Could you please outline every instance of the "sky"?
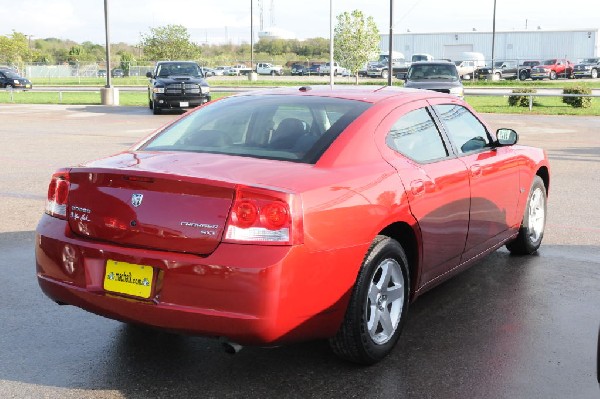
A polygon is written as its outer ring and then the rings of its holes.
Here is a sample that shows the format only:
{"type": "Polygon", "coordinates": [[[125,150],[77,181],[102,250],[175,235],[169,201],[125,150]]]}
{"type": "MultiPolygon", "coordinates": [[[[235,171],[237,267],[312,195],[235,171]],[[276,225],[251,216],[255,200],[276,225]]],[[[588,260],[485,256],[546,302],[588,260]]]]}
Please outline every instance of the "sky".
{"type": "MultiPolygon", "coordinates": [[[[250,5],[253,4],[254,14],[253,21],[255,36],[260,29],[260,3],[262,3],[264,31],[274,27],[292,32],[296,38],[329,37],[330,2],[326,0],[227,0],[221,1],[189,0],[109,0],[110,43],[122,42],[135,45],[140,42],[141,34],[149,34],[151,28],[173,24],[183,25],[187,28],[193,42],[200,44],[250,43],[250,5]]],[[[104,17],[104,0],[0,0],[0,9],[11,11],[0,20],[0,35],[10,35],[13,30],[38,39],[53,37],[81,42],[88,41],[99,44],[105,44],[104,17]]],[[[494,0],[393,0],[394,33],[412,32],[419,33],[481,31],[492,31],[494,0]]],[[[529,30],[564,30],[600,28],[600,0],[580,0],[575,8],[567,1],[496,0],[496,31],[529,30]]],[[[373,17],[381,33],[389,33],[390,0],[332,0],[334,16],[346,11],[361,10],[365,15],[373,17]]]]}

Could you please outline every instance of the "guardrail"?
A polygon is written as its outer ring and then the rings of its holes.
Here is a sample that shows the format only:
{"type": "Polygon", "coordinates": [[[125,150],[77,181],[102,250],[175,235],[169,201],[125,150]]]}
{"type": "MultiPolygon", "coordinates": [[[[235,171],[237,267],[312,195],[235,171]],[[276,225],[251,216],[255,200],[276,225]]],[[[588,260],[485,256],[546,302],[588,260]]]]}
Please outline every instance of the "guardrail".
{"type": "MultiPolygon", "coordinates": [[[[573,94],[551,93],[519,93],[505,92],[512,89],[479,89],[465,88],[465,95],[476,96],[503,97],[519,96],[522,97],[529,97],[529,110],[533,110],[533,101],[534,97],[600,97],[600,92],[595,94],[573,94]]],[[[58,89],[52,88],[36,88],[29,90],[36,92],[56,92],[58,95],[59,104],[62,103],[62,99],[63,93],[74,92],[93,92],[100,93],[100,87],[92,86],[86,86],[82,87],[72,87],[58,89]]],[[[212,86],[210,92],[230,92],[234,93],[262,89],[275,88],[273,87],[218,87],[212,86]]],[[[129,87],[118,87],[119,91],[145,92],[148,87],[134,86],[129,87]]],[[[13,91],[23,91],[20,89],[7,88],[4,90],[10,93],[10,101],[14,103],[13,91]]],[[[559,89],[546,89],[550,91],[559,89]]]]}

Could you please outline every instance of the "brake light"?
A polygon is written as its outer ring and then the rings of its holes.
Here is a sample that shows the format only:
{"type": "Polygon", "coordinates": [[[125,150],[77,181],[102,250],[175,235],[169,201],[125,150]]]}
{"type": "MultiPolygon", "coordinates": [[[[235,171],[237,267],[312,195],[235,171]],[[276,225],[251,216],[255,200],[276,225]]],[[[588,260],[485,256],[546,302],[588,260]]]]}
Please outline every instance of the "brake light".
{"type": "Polygon", "coordinates": [[[237,187],[233,204],[226,227],[226,232],[224,241],[276,245],[289,245],[302,243],[302,209],[299,197],[292,194],[256,188],[237,187]]]}
{"type": "Polygon", "coordinates": [[[68,197],[70,184],[69,181],[69,174],[67,170],[54,173],[49,184],[46,205],[46,213],[52,216],[64,219],[66,219],[68,197]]]}

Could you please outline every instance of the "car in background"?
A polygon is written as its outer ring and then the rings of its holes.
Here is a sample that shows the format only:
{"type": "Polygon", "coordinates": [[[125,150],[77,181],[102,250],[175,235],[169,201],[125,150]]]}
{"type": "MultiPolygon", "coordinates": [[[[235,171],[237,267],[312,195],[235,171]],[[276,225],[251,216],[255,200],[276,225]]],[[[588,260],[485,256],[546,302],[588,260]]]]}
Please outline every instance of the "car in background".
{"type": "Polygon", "coordinates": [[[464,88],[458,73],[456,66],[453,62],[445,61],[425,61],[412,63],[406,74],[400,73],[396,76],[405,80],[404,86],[408,88],[431,90],[443,93],[451,94],[460,98],[464,98],[464,88]]]}
{"type": "Polygon", "coordinates": [[[160,114],[163,110],[172,109],[184,109],[193,108],[204,104],[211,101],[210,88],[204,77],[202,70],[195,61],[162,61],[157,63],[153,72],[149,72],[145,75],[149,78],[148,91],[148,105],[155,115],[160,114]]]}
{"type": "Polygon", "coordinates": [[[600,70],[600,58],[596,57],[592,58],[588,58],[577,64],[573,68],[573,77],[578,79],[581,78],[590,78],[594,79],[598,78],[600,70]]]}
{"type": "Polygon", "coordinates": [[[201,70],[203,75],[205,78],[213,76],[215,76],[215,72],[214,69],[206,67],[200,67],[201,70]]]}
{"type": "Polygon", "coordinates": [[[97,76],[98,77],[106,77],[107,71],[103,69],[99,70],[98,69],[97,76]]]}
{"type": "Polygon", "coordinates": [[[528,60],[519,65],[519,73],[518,71],[519,80],[523,81],[524,80],[531,78],[531,70],[535,67],[541,64],[541,61],[537,60],[528,60]]]}
{"type": "Polygon", "coordinates": [[[320,75],[321,65],[322,64],[312,64],[309,68],[308,66],[307,73],[309,75],[320,75]]]}
{"type": "Polygon", "coordinates": [[[215,76],[220,76],[227,75],[229,70],[231,69],[231,66],[218,66],[213,69],[215,76]]]}
{"type": "Polygon", "coordinates": [[[307,69],[309,69],[305,66],[301,64],[293,64],[291,67],[291,75],[294,76],[302,76],[308,74],[307,69]]]}
{"type": "Polygon", "coordinates": [[[512,61],[494,61],[493,68],[490,66],[481,67],[475,70],[475,77],[478,79],[518,79],[518,64],[516,61],[512,61]]]}
{"type": "Polygon", "coordinates": [[[120,69],[116,68],[118,69],[113,69],[111,72],[111,77],[116,78],[122,78],[126,75],[125,74],[123,70],[124,69],[120,69]]]}
{"type": "Polygon", "coordinates": [[[21,76],[15,71],[9,68],[0,68],[0,88],[13,89],[24,89],[22,90],[32,89],[32,84],[30,80],[26,78],[21,76]]]}
{"type": "MultiPolygon", "coordinates": [[[[207,104],[168,124],[130,148],[115,155],[57,170],[50,179],[45,211],[36,229],[35,248],[36,277],[43,292],[56,303],[72,305],[115,320],[191,334],[219,337],[230,349],[245,345],[275,345],[306,340],[329,339],[332,350],[341,358],[368,365],[381,360],[394,349],[407,316],[409,302],[505,245],[512,254],[534,254],[540,247],[545,228],[547,195],[550,179],[548,160],[544,150],[517,144],[517,132],[507,128],[492,131],[475,111],[460,98],[436,92],[389,87],[317,86],[256,91],[232,96],[207,104]]],[[[517,263],[514,258],[506,257],[506,263],[517,263]]]]}
{"type": "Polygon", "coordinates": [[[541,63],[542,64],[532,68],[530,75],[533,80],[541,80],[546,79],[555,80],[560,77],[569,78],[573,77],[573,64],[569,60],[557,58],[558,59],[549,59],[545,60],[541,63]]]}

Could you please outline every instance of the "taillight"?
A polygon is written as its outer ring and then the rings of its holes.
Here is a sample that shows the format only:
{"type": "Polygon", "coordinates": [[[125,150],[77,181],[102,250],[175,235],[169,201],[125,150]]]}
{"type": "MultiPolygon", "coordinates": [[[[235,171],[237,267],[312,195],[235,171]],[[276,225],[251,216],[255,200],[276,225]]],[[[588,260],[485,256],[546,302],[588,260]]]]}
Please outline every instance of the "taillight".
{"type": "Polygon", "coordinates": [[[237,187],[233,204],[226,227],[226,232],[224,241],[229,242],[256,243],[274,245],[289,245],[302,243],[302,207],[298,197],[288,193],[247,187],[237,187]]]}
{"type": "Polygon", "coordinates": [[[66,219],[67,211],[67,205],[69,190],[69,175],[68,171],[59,171],[53,174],[51,181],[49,184],[46,207],[46,213],[52,216],[64,219],[66,219]]]}

